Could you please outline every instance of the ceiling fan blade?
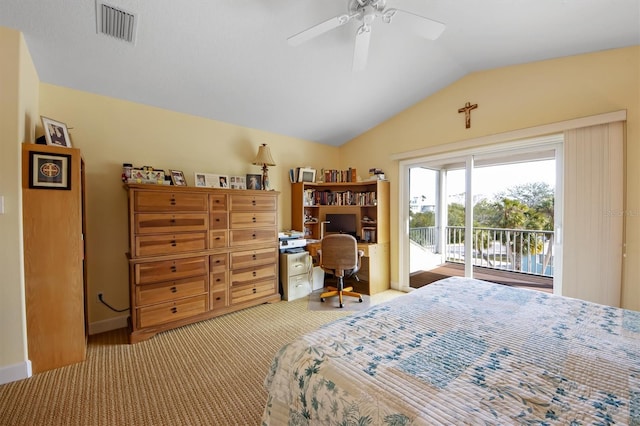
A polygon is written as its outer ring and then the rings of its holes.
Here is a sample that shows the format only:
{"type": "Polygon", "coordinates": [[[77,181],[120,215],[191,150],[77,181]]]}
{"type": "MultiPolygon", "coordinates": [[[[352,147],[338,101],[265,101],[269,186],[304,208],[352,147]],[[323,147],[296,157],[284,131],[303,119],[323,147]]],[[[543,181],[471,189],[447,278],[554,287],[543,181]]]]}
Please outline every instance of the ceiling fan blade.
{"type": "Polygon", "coordinates": [[[297,46],[309,40],[333,29],[345,24],[358,15],[358,14],[349,15],[345,14],[330,19],[320,23],[292,36],[287,39],[288,43],[292,46],[297,46]]]}
{"type": "Polygon", "coordinates": [[[411,28],[421,36],[430,40],[437,40],[446,28],[445,24],[422,16],[411,12],[399,9],[389,9],[384,13],[389,17],[384,21],[389,22],[392,16],[394,21],[402,21],[404,25],[402,25],[411,28]]]}
{"type": "Polygon", "coordinates": [[[356,36],[354,52],[353,65],[352,71],[356,72],[364,70],[366,67],[368,55],[371,32],[371,26],[364,24],[358,29],[356,36]]]}

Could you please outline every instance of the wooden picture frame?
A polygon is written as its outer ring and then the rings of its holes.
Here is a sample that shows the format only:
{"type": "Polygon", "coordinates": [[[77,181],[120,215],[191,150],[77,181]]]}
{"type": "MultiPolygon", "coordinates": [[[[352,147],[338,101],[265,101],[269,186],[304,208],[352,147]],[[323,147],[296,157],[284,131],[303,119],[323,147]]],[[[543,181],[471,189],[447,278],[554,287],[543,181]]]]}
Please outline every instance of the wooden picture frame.
{"type": "Polygon", "coordinates": [[[183,172],[178,170],[169,170],[170,175],[173,185],[178,186],[187,186],[187,182],[183,172]]]}
{"type": "Polygon", "coordinates": [[[42,152],[31,151],[29,154],[29,188],[36,189],[46,189],[71,190],[71,155],[46,153],[42,152]]]}
{"type": "Polygon", "coordinates": [[[316,171],[315,169],[307,168],[300,168],[298,172],[298,182],[311,182],[311,183],[315,182],[316,176],[316,171]]]}
{"type": "Polygon", "coordinates": [[[262,188],[262,175],[260,174],[247,174],[246,177],[246,189],[253,190],[261,190],[262,188]]]}
{"type": "Polygon", "coordinates": [[[41,116],[42,123],[43,125],[46,144],[52,146],[72,148],[71,141],[66,124],[43,116],[41,116]]]}

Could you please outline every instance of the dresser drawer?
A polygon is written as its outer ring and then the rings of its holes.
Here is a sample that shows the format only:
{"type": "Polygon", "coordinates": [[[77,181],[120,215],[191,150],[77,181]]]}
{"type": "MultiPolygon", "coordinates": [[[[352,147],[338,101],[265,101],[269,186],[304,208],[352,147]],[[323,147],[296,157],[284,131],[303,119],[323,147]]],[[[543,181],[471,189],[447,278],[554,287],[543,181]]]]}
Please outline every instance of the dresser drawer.
{"type": "Polygon", "coordinates": [[[226,211],[227,209],[227,194],[209,194],[209,209],[212,211],[221,211],[219,210],[226,211]]]}
{"type": "Polygon", "coordinates": [[[277,201],[276,197],[269,195],[240,195],[234,194],[230,196],[230,211],[249,211],[264,210],[275,211],[277,201]]]}
{"type": "Polygon", "coordinates": [[[138,327],[144,328],[179,320],[191,317],[208,311],[208,295],[204,294],[197,296],[165,303],[138,308],[138,327]]]}
{"type": "Polygon", "coordinates": [[[137,257],[164,254],[174,254],[202,250],[206,249],[206,244],[207,232],[198,232],[194,233],[168,234],[135,236],[135,254],[137,257]]]}
{"type": "Polygon", "coordinates": [[[232,212],[230,215],[230,228],[235,229],[239,229],[259,227],[275,227],[277,223],[276,211],[270,212],[232,212]]]}
{"type": "Polygon", "coordinates": [[[225,272],[228,268],[228,253],[222,253],[210,255],[209,261],[210,263],[210,272],[214,273],[215,272],[225,272]]]}
{"type": "Polygon", "coordinates": [[[206,231],[208,228],[208,215],[205,213],[178,213],[174,214],[166,213],[144,213],[135,215],[135,234],[164,233],[206,231]]]}
{"type": "Polygon", "coordinates": [[[203,256],[180,259],[141,263],[136,263],[134,267],[135,279],[135,284],[141,285],[166,281],[171,281],[191,277],[206,275],[208,274],[208,257],[203,256]]]}
{"type": "Polygon", "coordinates": [[[137,306],[155,304],[207,293],[208,291],[206,276],[201,276],[188,279],[156,284],[144,285],[135,287],[136,303],[137,306]]]}
{"type": "Polygon", "coordinates": [[[248,268],[266,264],[276,264],[278,251],[274,246],[272,248],[267,248],[234,252],[230,254],[230,269],[237,269],[248,268]]]}
{"type": "Polygon", "coordinates": [[[225,288],[225,291],[211,292],[210,299],[210,310],[215,311],[224,308],[228,306],[227,296],[227,292],[225,288]]]}
{"type": "Polygon", "coordinates": [[[180,211],[185,212],[195,211],[207,212],[207,194],[189,193],[153,192],[145,192],[136,192],[134,195],[134,210],[137,212],[163,212],[180,211]]]}
{"type": "Polygon", "coordinates": [[[229,245],[233,247],[260,244],[273,244],[277,243],[277,233],[275,228],[254,228],[250,229],[245,229],[229,230],[229,245]]]}
{"type": "Polygon", "coordinates": [[[219,291],[227,288],[227,270],[222,272],[210,273],[210,285],[211,291],[219,291]]]}
{"type": "Polygon", "coordinates": [[[275,294],[276,290],[276,279],[269,279],[246,285],[231,287],[231,304],[235,304],[245,302],[275,294]]]}
{"type": "Polygon", "coordinates": [[[209,232],[209,248],[223,248],[227,247],[228,231],[224,230],[213,230],[209,232]]]}
{"type": "Polygon", "coordinates": [[[227,229],[228,225],[228,214],[226,211],[220,212],[215,211],[215,212],[210,213],[209,221],[209,225],[211,229],[227,229]]]}
{"type": "Polygon", "coordinates": [[[230,273],[231,286],[242,285],[246,283],[276,276],[276,264],[270,264],[268,265],[262,265],[251,268],[244,269],[238,270],[231,270],[230,273]]]}

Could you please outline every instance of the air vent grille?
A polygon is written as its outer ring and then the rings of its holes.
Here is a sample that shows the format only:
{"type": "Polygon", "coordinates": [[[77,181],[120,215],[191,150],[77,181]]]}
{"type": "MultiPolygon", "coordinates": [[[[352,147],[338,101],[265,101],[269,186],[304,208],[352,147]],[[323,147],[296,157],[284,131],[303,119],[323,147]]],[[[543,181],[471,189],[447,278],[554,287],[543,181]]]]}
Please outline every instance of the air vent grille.
{"type": "Polygon", "coordinates": [[[110,5],[96,1],[97,23],[97,32],[103,34],[131,43],[135,43],[135,38],[137,22],[136,15],[110,5]]]}

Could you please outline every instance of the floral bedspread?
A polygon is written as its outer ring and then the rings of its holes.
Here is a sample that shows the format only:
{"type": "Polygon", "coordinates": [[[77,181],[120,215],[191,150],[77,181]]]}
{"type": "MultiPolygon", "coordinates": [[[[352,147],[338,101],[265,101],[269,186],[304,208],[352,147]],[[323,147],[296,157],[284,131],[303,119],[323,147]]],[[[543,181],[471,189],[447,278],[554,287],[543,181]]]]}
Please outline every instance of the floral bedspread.
{"type": "Polygon", "coordinates": [[[463,424],[584,425],[640,425],[640,312],[625,310],[530,290],[517,289],[466,278],[448,278],[362,312],[340,319],[286,345],[276,354],[265,382],[269,397],[262,418],[262,425],[459,425],[463,424]]]}

